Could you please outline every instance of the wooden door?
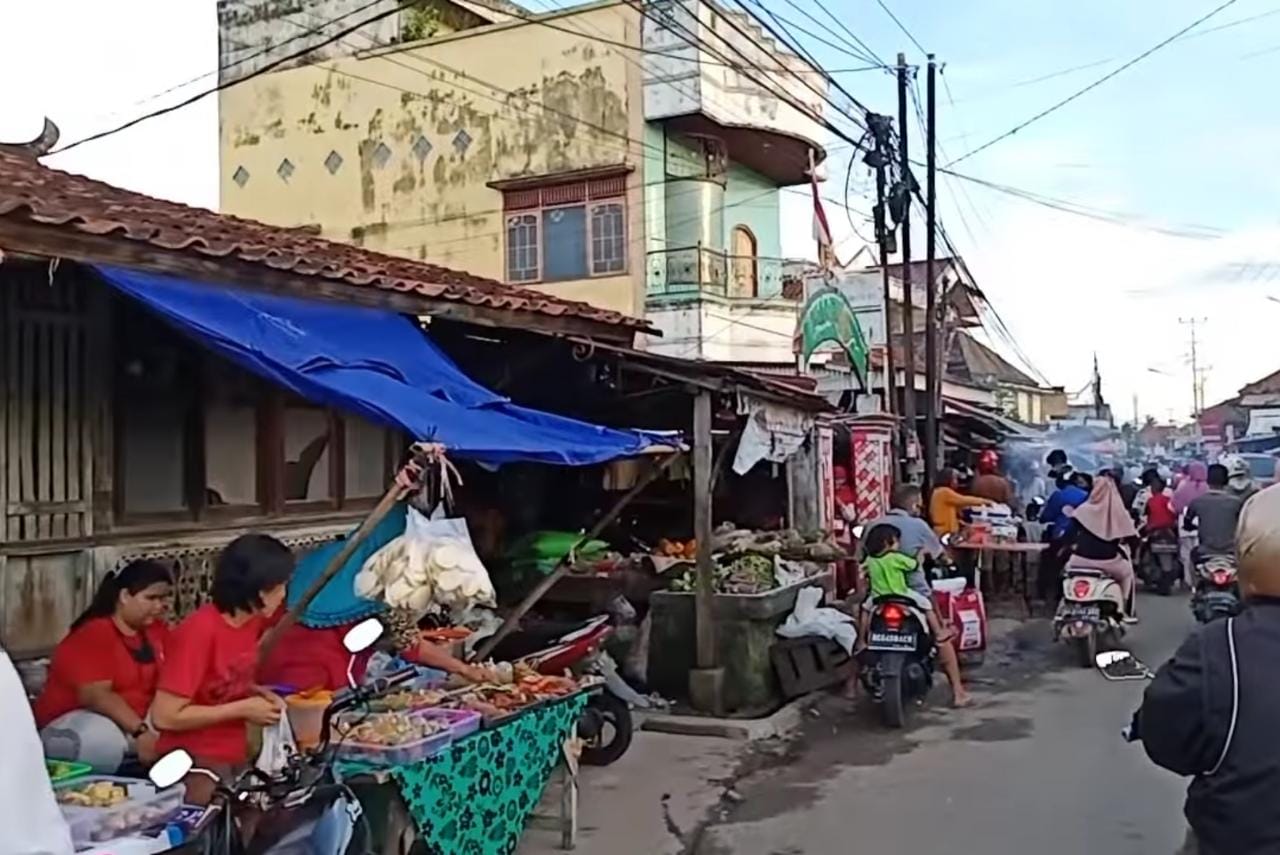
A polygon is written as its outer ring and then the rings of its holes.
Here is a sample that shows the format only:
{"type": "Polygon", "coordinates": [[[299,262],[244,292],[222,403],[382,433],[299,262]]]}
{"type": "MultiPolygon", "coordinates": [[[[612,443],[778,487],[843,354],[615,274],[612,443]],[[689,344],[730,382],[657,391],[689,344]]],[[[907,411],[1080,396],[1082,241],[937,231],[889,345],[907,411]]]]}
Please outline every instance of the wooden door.
{"type": "Polygon", "coordinates": [[[732,233],[731,255],[732,259],[732,280],[730,296],[753,297],[758,295],[757,272],[757,242],[751,231],[744,226],[734,226],[732,233]]]}

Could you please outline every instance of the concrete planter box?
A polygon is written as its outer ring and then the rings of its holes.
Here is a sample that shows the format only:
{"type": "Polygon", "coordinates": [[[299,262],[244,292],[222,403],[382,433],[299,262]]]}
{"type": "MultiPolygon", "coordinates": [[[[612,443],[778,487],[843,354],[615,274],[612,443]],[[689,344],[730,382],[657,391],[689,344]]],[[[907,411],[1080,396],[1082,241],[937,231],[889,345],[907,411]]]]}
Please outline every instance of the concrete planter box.
{"type": "MultiPolygon", "coordinates": [[[[776,707],[782,700],[769,656],[770,649],[777,639],[775,630],[793,610],[799,589],[814,585],[823,587],[830,596],[834,590],[834,573],[830,570],[803,581],[754,595],[716,594],[713,604],[719,665],[725,669],[725,704],[730,712],[765,714],[776,707]]],[[[652,624],[649,650],[648,681],[652,689],[669,698],[687,698],[689,671],[696,666],[695,598],[693,593],[657,591],[650,598],[652,624]]]]}

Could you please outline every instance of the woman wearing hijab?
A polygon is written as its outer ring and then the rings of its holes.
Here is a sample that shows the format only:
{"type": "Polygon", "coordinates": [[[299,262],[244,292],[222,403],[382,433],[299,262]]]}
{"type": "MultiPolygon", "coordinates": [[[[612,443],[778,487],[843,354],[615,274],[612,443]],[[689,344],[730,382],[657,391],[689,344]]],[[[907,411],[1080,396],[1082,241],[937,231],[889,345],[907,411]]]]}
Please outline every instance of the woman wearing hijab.
{"type": "MultiPolygon", "coordinates": [[[[1193,461],[1186,466],[1186,474],[1175,490],[1171,501],[1173,509],[1181,521],[1192,501],[1208,491],[1206,464],[1198,461],[1193,461]]],[[[1192,557],[1192,552],[1198,539],[1194,532],[1189,532],[1179,525],[1179,545],[1184,574],[1184,582],[1190,590],[1195,578],[1192,557]]]]}
{"type": "Polygon", "coordinates": [[[1275,793],[1280,790],[1280,740],[1276,740],[1276,723],[1280,718],[1280,681],[1276,681],[1274,663],[1280,660],[1280,485],[1261,491],[1243,507],[1236,536],[1240,583],[1246,606],[1238,616],[1201,625],[1158,672],[1146,691],[1134,725],[1148,755],[1159,766],[1191,779],[1184,812],[1192,831],[1189,851],[1207,855],[1269,855],[1280,851],[1280,813],[1276,809],[1275,793]]]}
{"type": "Polygon", "coordinates": [[[1087,501],[1075,509],[1064,533],[1063,542],[1068,557],[1066,565],[1101,571],[1120,585],[1126,604],[1125,622],[1136,622],[1133,594],[1135,586],[1135,573],[1127,541],[1137,536],[1137,531],[1112,478],[1099,478],[1095,482],[1087,501]]]}
{"type": "Polygon", "coordinates": [[[1207,466],[1203,462],[1195,461],[1188,464],[1186,474],[1175,490],[1172,499],[1172,503],[1175,513],[1181,515],[1194,499],[1208,491],[1207,476],[1207,466]]]}

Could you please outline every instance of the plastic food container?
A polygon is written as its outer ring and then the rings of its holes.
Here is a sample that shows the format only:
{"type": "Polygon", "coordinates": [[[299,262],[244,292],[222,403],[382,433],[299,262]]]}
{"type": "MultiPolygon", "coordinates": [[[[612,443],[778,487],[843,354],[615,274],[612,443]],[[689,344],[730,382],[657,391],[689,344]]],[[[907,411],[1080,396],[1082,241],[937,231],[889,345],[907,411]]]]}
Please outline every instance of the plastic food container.
{"type": "MultiPolygon", "coordinates": [[[[331,739],[337,747],[337,755],[340,759],[379,767],[409,765],[434,756],[449,746],[454,739],[451,726],[439,732],[415,741],[391,745],[362,743],[335,733],[331,739]]],[[[357,714],[349,714],[339,717],[339,724],[356,724],[364,717],[357,714]]],[[[432,715],[436,710],[420,710],[408,714],[414,717],[440,719],[432,715]]]]}
{"type": "Polygon", "coordinates": [[[75,780],[91,773],[94,769],[90,764],[68,761],[52,760],[46,759],[45,764],[51,781],[54,785],[75,780]]]}
{"type": "Polygon", "coordinates": [[[482,723],[482,716],[477,712],[470,710],[464,710],[440,708],[422,709],[422,715],[438,720],[442,720],[448,723],[450,734],[454,742],[479,730],[482,723]]]}
{"type": "Polygon", "coordinates": [[[70,828],[74,845],[78,848],[88,848],[97,844],[138,833],[146,829],[166,824],[181,810],[184,788],[180,785],[158,791],[150,782],[104,775],[90,775],[56,785],[55,793],[83,787],[103,780],[123,786],[129,795],[125,801],[115,806],[98,808],[59,804],[61,810],[70,828]]]}
{"type": "Polygon", "coordinates": [[[316,747],[320,742],[324,712],[331,703],[331,698],[322,696],[318,697],[308,697],[297,695],[291,695],[286,698],[288,719],[295,739],[300,749],[316,747]]]}

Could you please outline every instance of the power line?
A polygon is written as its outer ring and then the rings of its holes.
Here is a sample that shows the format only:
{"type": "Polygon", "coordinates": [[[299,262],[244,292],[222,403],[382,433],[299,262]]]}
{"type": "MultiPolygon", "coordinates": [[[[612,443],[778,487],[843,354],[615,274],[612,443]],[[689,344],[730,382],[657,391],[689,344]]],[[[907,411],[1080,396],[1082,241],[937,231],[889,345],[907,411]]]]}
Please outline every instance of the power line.
{"type": "Polygon", "coordinates": [[[882,9],[892,20],[901,32],[906,35],[909,39],[922,54],[928,54],[928,52],[921,43],[893,12],[884,0],[877,0],[878,4],[882,9]]]}
{"type": "Polygon", "coordinates": [[[1226,0],[1218,6],[1169,37],[1165,39],[1098,79],[974,149],[969,151],[947,164],[948,168],[983,151],[1053,113],[1140,62],[1237,2],[1239,0],[1226,0]]]}
{"type": "MultiPolygon", "coordinates": [[[[865,114],[869,109],[841,84],[833,79],[818,60],[800,44],[798,40],[789,32],[784,36],[744,6],[742,0],[737,0],[745,13],[762,26],[776,39],[794,52],[800,55],[822,74],[829,84],[833,86],[850,101],[852,105],[865,114]]],[[[781,28],[785,30],[780,20],[758,0],[748,0],[764,11],[781,28]]],[[[840,106],[828,100],[839,111],[840,106]]],[[[856,122],[856,126],[863,127],[856,122]]]]}
{"type": "Polygon", "coordinates": [[[256,70],[233,80],[222,82],[177,103],[142,115],[106,131],[99,132],[54,149],[51,154],[62,153],[87,143],[108,137],[149,120],[178,110],[206,97],[267,73],[293,60],[298,59],[322,47],[329,45],[362,28],[399,12],[399,5],[394,5],[317,43],[268,63],[256,70]]]}

